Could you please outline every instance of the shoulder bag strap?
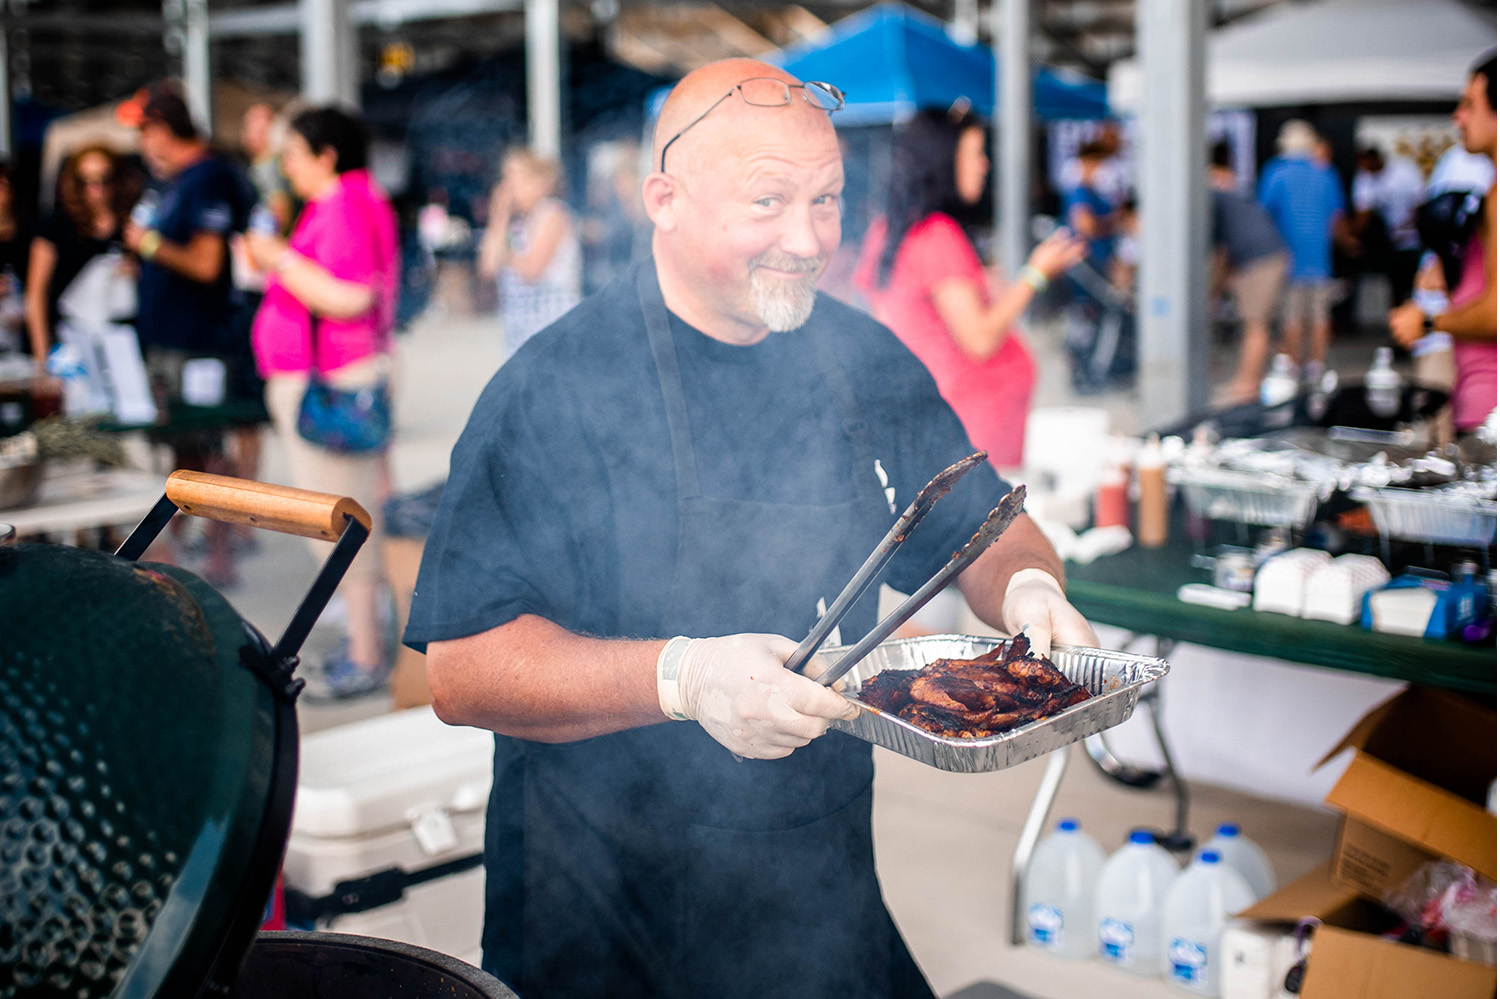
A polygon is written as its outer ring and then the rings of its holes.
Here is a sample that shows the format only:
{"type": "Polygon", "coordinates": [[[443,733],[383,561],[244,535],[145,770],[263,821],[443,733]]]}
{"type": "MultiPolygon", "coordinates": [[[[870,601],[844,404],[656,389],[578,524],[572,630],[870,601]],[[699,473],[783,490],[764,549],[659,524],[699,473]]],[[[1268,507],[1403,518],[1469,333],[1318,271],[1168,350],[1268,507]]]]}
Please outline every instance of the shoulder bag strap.
{"type": "MultiPolygon", "coordinates": [[[[394,262],[388,257],[382,258],[380,251],[379,230],[372,210],[379,207],[378,200],[371,191],[366,190],[367,206],[372,209],[365,221],[372,248],[375,252],[376,258],[375,283],[372,287],[372,306],[380,333],[381,349],[389,353],[391,330],[386,320],[387,304],[385,300],[387,295],[385,272],[394,262]]],[[[395,238],[395,254],[399,255],[399,230],[395,238]]]]}
{"type": "Polygon", "coordinates": [[[311,307],[307,307],[309,319],[309,342],[310,352],[308,373],[310,380],[317,380],[320,376],[318,361],[318,350],[319,316],[311,307]]]}

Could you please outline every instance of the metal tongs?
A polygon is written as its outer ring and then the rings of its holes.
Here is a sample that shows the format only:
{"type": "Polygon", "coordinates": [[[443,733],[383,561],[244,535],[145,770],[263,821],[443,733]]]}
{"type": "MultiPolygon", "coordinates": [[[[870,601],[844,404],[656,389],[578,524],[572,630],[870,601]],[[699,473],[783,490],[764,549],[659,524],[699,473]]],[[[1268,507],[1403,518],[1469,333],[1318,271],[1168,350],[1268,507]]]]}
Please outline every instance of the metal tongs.
{"type": "Polygon", "coordinates": [[[835,663],[815,680],[825,686],[831,686],[893,633],[980,556],[1014,521],[1023,511],[1026,492],[1025,485],[1016,485],[993,509],[979,529],[945,566],[853,646],[835,663]]]}
{"type": "MultiPolygon", "coordinates": [[[[924,487],[784,665],[799,673],[856,601],[866,591],[923,517],[962,477],[985,460],[987,452],[978,452],[943,470],[924,487]]],[[[1002,499],[968,543],[938,572],[815,680],[829,687],[909,619],[965,569],[1003,533],[1024,509],[1025,487],[1019,485],[1002,499]]]]}
{"type": "Polygon", "coordinates": [[[854,604],[876,579],[918,524],[941,498],[953,489],[959,480],[986,459],[987,452],[981,451],[960,460],[941,471],[927,483],[836,598],[784,665],[793,672],[800,672],[854,604]]]}

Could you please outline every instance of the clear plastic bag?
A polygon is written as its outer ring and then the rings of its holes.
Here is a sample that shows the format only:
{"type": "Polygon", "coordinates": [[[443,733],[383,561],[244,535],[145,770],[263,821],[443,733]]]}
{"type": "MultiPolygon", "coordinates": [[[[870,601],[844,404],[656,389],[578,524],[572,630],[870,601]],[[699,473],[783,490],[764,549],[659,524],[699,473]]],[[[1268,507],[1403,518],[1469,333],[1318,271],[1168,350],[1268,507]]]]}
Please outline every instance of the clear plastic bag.
{"type": "Polygon", "coordinates": [[[1452,861],[1434,861],[1418,869],[1397,889],[1387,894],[1384,900],[1388,907],[1410,923],[1429,933],[1458,933],[1491,941],[1496,940],[1496,885],[1476,876],[1471,869],[1452,861]]]}

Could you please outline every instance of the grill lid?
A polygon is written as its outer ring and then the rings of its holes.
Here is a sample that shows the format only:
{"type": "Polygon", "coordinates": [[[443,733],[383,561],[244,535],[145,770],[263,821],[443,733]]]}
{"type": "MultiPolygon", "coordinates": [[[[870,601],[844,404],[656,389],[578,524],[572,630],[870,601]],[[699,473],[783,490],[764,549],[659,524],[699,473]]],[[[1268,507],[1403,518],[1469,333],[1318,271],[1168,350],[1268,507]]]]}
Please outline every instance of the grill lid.
{"type": "Polygon", "coordinates": [[[41,544],[0,548],[0,602],[9,616],[0,648],[0,998],[192,995],[211,977],[233,976],[251,940],[280,857],[295,779],[295,718],[246,664],[265,661],[268,646],[213,589],[182,569],[128,562],[104,553],[41,544]]]}

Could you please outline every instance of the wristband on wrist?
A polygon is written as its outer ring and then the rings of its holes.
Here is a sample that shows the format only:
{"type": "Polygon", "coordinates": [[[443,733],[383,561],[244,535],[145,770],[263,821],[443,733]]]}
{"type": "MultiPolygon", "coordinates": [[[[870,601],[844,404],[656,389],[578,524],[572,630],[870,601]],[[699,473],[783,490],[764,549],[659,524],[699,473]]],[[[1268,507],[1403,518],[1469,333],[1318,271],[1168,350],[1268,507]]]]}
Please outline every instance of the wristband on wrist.
{"type": "Polygon", "coordinates": [[[1436,331],[1435,324],[1435,317],[1432,313],[1423,312],[1423,320],[1422,327],[1424,333],[1431,333],[1436,331]]]}
{"type": "Polygon", "coordinates": [[[678,679],[682,661],[690,639],[679,636],[670,639],[659,654],[656,667],[658,701],[664,716],[675,721],[693,720],[684,710],[678,679]]]}
{"type": "Polygon", "coordinates": [[[1028,263],[1022,267],[1018,276],[1019,280],[1032,288],[1034,294],[1039,294],[1046,290],[1050,283],[1048,277],[1035,266],[1028,263]]]}
{"type": "Polygon", "coordinates": [[[164,240],[158,230],[148,230],[142,236],[138,245],[138,255],[144,260],[151,261],[155,256],[164,240]]]}

